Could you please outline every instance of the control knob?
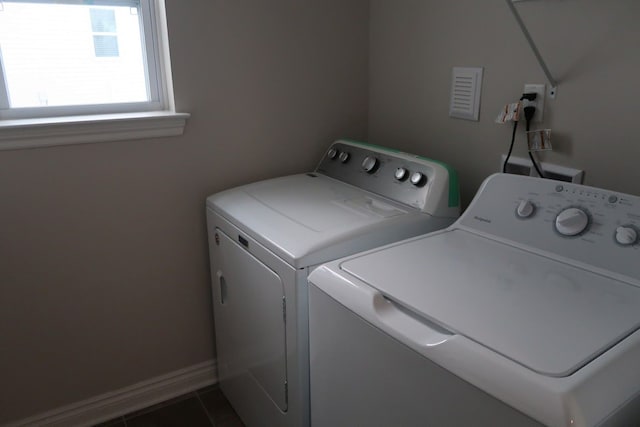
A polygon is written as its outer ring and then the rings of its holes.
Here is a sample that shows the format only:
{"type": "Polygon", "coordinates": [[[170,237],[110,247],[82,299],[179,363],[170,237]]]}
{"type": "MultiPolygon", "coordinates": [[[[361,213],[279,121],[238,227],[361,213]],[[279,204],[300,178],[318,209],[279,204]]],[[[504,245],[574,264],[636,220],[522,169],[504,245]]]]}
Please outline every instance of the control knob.
{"type": "Polygon", "coordinates": [[[589,223],[589,218],[586,212],[579,208],[568,208],[559,213],[555,221],[556,230],[561,234],[567,236],[575,236],[583,232],[587,227],[589,223]]]}
{"type": "Polygon", "coordinates": [[[336,159],[336,158],[338,155],[338,150],[334,148],[330,148],[327,154],[328,157],[332,160],[336,159]]]}
{"type": "Polygon", "coordinates": [[[637,232],[634,228],[627,226],[621,226],[616,229],[615,239],[618,243],[625,246],[632,245],[637,241],[637,232]]]}
{"type": "Polygon", "coordinates": [[[534,212],[535,210],[535,206],[531,201],[527,200],[522,200],[519,204],[516,210],[516,213],[518,217],[523,218],[527,218],[531,216],[534,212]]]}
{"type": "Polygon", "coordinates": [[[409,172],[406,168],[402,167],[398,167],[395,172],[394,175],[395,179],[399,181],[403,181],[408,178],[409,172]]]}
{"type": "Polygon", "coordinates": [[[412,184],[417,187],[421,187],[425,185],[427,181],[427,178],[423,173],[419,172],[413,172],[415,173],[411,174],[410,180],[411,184],[412,184]]]}
{"type": "Polygon", "coordinates": [[[372,156],[367,156],[362,163],[362,168],[368,173],[374,173],[379,165],[379,162],[377,158],[372,156]]]}
{"type": "Polygon", "coordinates": [[[345,163],[350,159],[350,154],[347,152],[342,152],[339,154],[339,158],[340,162],[345,163]]]}

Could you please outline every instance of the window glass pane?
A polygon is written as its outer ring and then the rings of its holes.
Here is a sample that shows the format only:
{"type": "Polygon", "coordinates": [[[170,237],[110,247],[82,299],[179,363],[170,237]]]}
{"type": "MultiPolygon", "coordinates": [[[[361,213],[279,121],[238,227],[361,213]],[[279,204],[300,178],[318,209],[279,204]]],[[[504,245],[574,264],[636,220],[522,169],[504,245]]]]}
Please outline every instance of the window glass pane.
{"type": "Polygon", "coordinates": [[[129,6],[89,6],[76,4],[15,2],[5,0],[0,15],[0,46],[9,98],[10,108],[101,104],[149,101],[145,59],[142,46],[140,17],[137,9],[129,6]]]}
{"type": "Polygon", "coordinates": [[[89,10],[90,14],[91,23],[93,32],[109,32],[113,33],[116,32],[116,25],[115,14],[113,9],[97,9],[93,8],[89,10]]]}
{"type": "Polygon", "coordinates": [[[96,57],[115,57],[119,56],[118,45],[116,36],[98,35],[93,36],[95,53],[96,57]]]}

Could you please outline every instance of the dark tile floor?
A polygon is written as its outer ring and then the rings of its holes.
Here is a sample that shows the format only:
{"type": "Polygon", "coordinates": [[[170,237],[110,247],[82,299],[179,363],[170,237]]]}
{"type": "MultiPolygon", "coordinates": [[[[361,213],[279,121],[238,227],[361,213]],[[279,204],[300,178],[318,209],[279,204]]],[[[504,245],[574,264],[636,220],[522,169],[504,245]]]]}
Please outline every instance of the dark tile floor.
{"type": "Polygon", "coordinates": [[[222,427],[245,427],[217,385],[214,385],[170,400],[117,418],[100,424],[94,427],[222,427]]]}

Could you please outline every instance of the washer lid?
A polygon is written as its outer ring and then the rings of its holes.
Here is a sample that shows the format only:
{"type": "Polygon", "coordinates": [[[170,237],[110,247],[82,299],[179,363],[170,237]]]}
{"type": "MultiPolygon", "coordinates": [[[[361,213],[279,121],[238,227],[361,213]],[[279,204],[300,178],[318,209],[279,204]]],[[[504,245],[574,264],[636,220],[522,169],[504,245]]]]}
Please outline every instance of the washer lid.
{"type": "Polygon", "coordinates": [[[383,293],[389,298],[454,332],[465,336],[540,374],[557,377],[570,375],[640,327],[640,288],[460,230],[454,230],[417,239],[346,260],[341,268],[383,293]]]}

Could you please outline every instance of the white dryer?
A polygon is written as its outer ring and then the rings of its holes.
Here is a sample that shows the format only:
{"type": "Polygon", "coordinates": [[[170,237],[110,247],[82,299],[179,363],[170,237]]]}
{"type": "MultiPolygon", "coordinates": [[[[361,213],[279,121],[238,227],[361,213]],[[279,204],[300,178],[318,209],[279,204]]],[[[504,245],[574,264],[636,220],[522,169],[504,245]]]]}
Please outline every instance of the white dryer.
{"type": "Polygon", "coordinates": [[[309,426],[308,299],[308,273],[316,266],[324,262],[395,241],[446,227],[459,216],[459,197],[456,173],[442,163],[380,147],[352,141],[335,141],[314,172],[261,181],[212,195],[207,200],[207,212],[218,369],[222,391],[247,426],[309,426]]]}
{"type": "Polygon", "coordinates": [[[640,198],[607,190],[549,180],[500,174],[488,177],[465,213],[448,229],[331,262],[310,274],[310,338],[312,422],[313,426],[533,426],[640,426],[640,198]]]}

